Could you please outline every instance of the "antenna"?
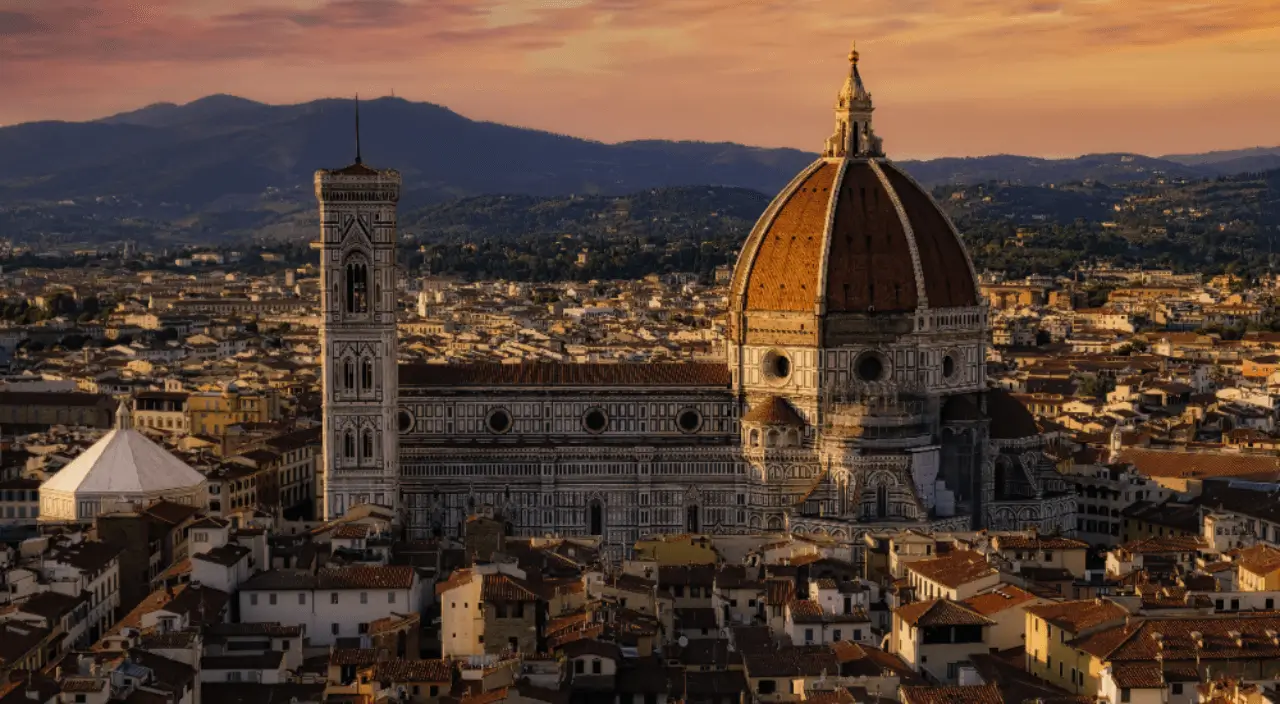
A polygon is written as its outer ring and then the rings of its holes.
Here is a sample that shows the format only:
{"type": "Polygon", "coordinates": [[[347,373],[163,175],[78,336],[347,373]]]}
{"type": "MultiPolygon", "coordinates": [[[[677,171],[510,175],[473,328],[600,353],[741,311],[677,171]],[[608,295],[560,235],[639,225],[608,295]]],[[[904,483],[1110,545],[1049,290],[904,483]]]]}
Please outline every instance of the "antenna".
{"type": "Polygon", "coordinates": [[[356,149],[355,164],[362,164],[360,136],[359,105],[358,92],[355,97],[355,137],[356,149]]]}

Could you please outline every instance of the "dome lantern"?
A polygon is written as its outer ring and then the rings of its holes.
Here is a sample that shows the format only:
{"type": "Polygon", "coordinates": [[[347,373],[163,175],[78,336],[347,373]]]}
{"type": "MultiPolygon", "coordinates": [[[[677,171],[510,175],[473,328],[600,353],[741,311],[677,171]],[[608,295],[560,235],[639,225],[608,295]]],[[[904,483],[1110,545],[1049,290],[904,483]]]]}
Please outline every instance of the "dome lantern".
{"type": "Polygon", "coordinates": [[[860,56],[855,43],[849,54],[850,70],[845,82],[837,97],[835,106],[836,126],[833,135],[827,140],[823,155],[826,158],[855,158],[884,157],[882,140],[876,136],[872,127],[872,113],[874,109],[871,95],[863,83],[858,67],[860,56]]]}

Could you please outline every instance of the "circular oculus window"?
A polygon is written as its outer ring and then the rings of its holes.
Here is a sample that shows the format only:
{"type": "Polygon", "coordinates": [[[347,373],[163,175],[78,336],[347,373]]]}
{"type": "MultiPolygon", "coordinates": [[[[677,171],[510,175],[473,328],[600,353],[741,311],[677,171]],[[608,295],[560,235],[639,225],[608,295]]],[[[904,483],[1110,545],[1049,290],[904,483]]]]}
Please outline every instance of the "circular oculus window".
{"type": "Polygon", "coordinates": [[[677,424],[680,430],[685,433],[693,433],[700,429],[703,420],[701,414],[695,409],[691,408],[687,408],[680,411],[677,417],[677,424]]]}
{"type": "Polygon", "coordinates": [[[855,370],[858,377],[861,381],[868,382],[881,381],[885,374],[885,364],[881,356],[875,353],[866,353],[857,360],[855,370]]]}
{"type": "Polygon", "coordinates": [[[486,425],[489,431],[495,434],[503,434],[509,431],[513,424],[512,418],[509,412],[501,408],[491,410],[486,419],[486,425]]]}
{"type": "Polygon", "coordinates": [[[582,421],[584,429],[589,432],[598,434],[607,429],[609,421],[608,416],[602,408],[593,408],[584,413],[582,421]]]}
{"type": "Polygon", "coordinates": [[[789,378],[792,372],[792,362],[786,354],[780,351],[772,350],[766,354],[762,362],[763,371],[766,378],[771,381],[776,382],[784,382],[789,378]]]}

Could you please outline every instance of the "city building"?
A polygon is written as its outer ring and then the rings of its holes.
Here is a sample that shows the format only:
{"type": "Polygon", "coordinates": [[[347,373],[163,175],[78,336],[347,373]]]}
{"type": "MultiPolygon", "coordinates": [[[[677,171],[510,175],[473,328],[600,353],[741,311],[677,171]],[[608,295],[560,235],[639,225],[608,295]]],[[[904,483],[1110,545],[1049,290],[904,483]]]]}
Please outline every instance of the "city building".
{"type": "Polygon", "coordinates": [[[1030,412],[1005,392],[987,390],[988,315],[968,256],[955,228],[924,189],[886,158],[870,122],[874,108],[854,54],[835,107],[836,128],[819,159],[799,173],[767,209],[745,243],[730,285],[730,343],[725,361],[633,364],[524,363],[396,366],[395,240],[400,175],[361,163],[315,174],[321,225],[325,515],[333,519],[359,503],[383,504],[404,517],[412,537],[461,534],[463,523],[479,506],[491,506],[515,535],[594,535],[617,555],[642,535],[655,532],[731,533],[770,530],[821,534],[856,542],[861,532],[903,523],[934,530],[982,527],[1075,530],[1074,499],[1043,453],[1043,438],[1030,412]]]}

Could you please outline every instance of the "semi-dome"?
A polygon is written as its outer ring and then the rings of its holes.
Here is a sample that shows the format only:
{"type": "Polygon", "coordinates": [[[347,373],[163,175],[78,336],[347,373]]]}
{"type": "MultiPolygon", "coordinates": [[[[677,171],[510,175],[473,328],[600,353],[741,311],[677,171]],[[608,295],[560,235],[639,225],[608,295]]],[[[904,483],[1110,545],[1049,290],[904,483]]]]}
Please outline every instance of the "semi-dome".
{"type": "Polygon", "coordinates": [[[823,156],[800,173],[771,203],[747,239],[733,274],[732,309],[739,312],[881,313],[978,306],[979,296],[973,268],[956,229],[930,195],[906,173],[883,157],[881,142],[871,127],[872,102],[858,72],[858,53],[850,54],[851,71],[836,103],[836,132],[827,143],[823,156]]]}

